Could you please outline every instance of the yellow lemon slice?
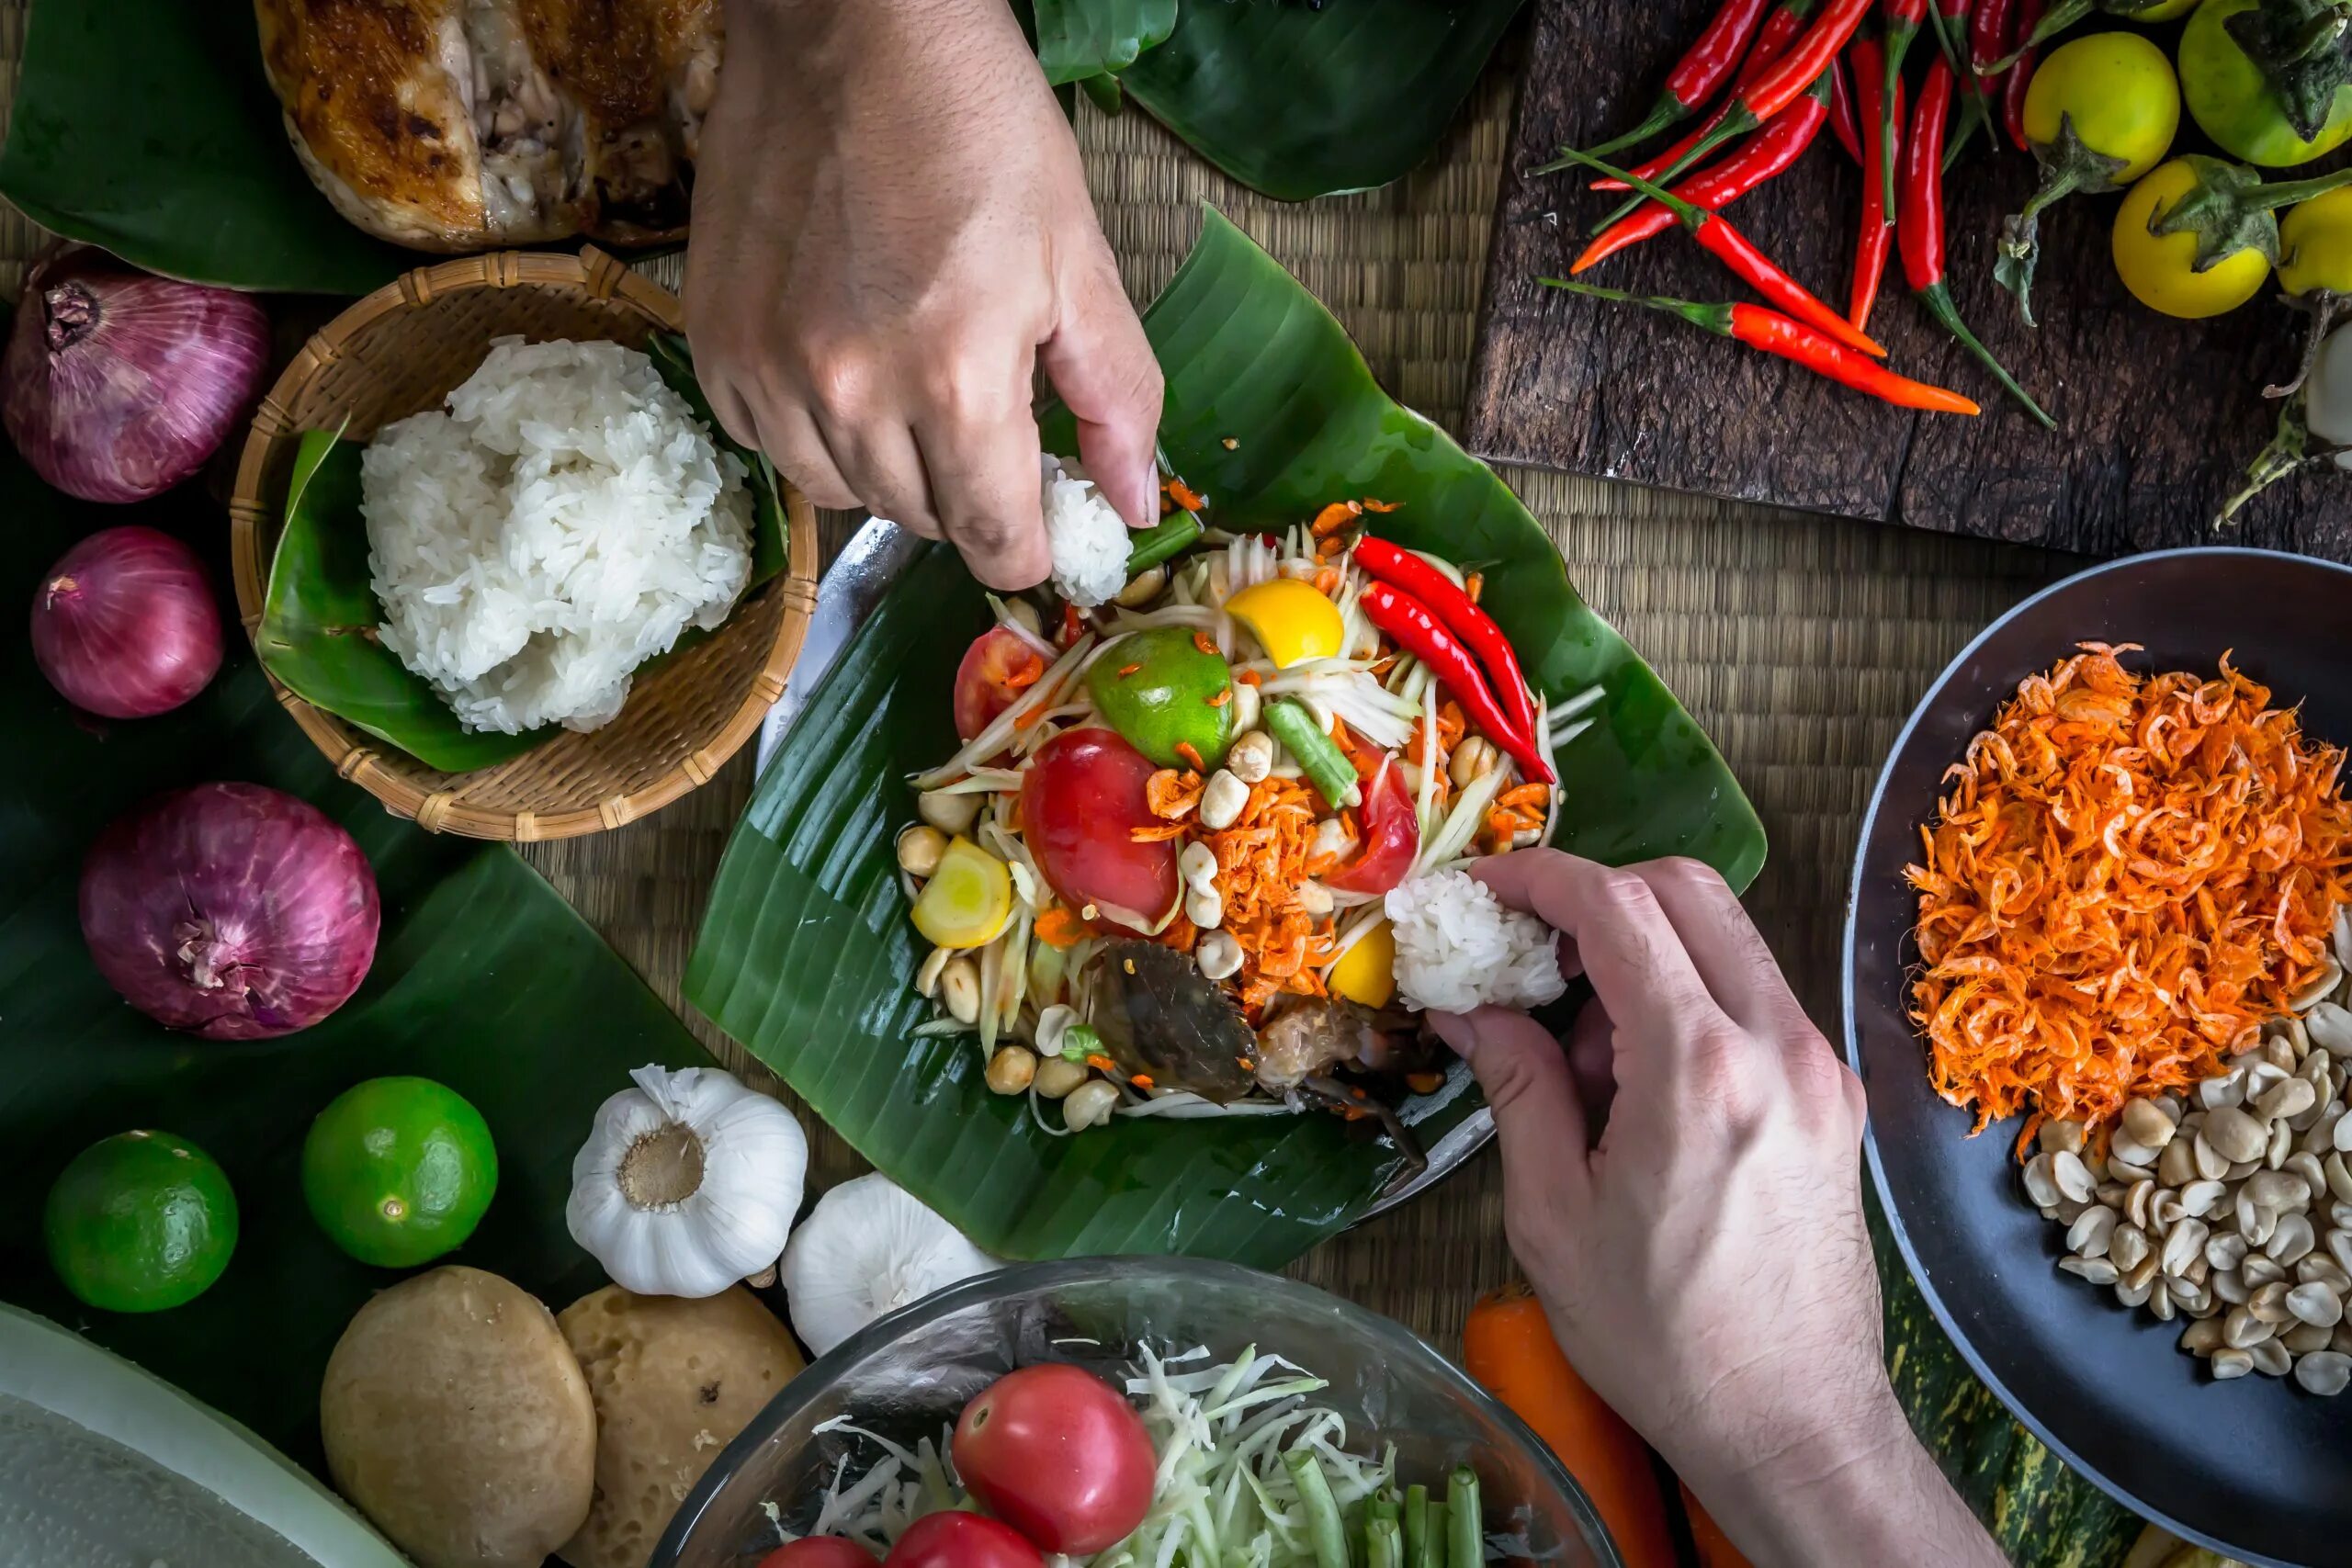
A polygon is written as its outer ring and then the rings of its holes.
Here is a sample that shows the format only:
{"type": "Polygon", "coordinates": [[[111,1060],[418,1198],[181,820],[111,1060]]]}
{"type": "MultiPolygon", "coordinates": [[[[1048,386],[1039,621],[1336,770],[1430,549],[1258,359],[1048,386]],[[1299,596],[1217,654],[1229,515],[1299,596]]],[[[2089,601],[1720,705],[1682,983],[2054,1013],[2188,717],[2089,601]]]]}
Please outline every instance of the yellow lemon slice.
{"type": "Polygon", "coordinates": [[[1331,600],[1305,581],[1288,578],[1276,578],[1236,592],[1226,602],[1225,608],[1250,631],[1278,666],[1286,667],[1308,659],[1337,657],[1342,652],[1344,627],[1340,613],[1331,600]]]}
{"type": "Polygon", "coordinates": [[[1326,978],[1329,991],[1375,1010],[1387,1006],[1394,995],[1395,941],[1391,926],[1384,919],[1368,931],[1336,963],[1326,978]]]}
{"type": "Polygon", "coordinates": [[[954,839],[913,904],[911,918],[918,931],[937,947],[968,950],[985,944],[1001,931],[1010,912],[1012,891],[1009,871],[1005,863],[964,837],[954,839]]]}

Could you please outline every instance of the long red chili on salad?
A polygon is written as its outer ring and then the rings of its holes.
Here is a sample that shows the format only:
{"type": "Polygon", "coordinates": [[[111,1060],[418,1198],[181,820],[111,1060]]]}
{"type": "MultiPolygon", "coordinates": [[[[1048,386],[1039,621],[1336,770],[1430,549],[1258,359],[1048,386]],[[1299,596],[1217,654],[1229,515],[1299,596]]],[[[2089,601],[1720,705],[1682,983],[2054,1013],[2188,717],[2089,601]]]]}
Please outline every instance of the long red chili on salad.
{"type": "MultiPolygon", "coordinates": [[[[1734,85],[1735,95],[1751,85],[1792,44],[1811,15],[1817,0],[1781,0],[1758,33],[1755,44],[1734,85]]],[[[1631,166],[1634,173],[1653,179],[1712,131],[1731,110],[1728,99],[1709,118],[1661,152],[1631,166]]],[[[1595,190],[1623,190],[1627,188],[1622,182],[1597,178],[1589,187],[1595,190]]],[[[1566,167],[1575,161],[1565,156],[1534,171],[1541,174],[1566,167]]],[[[1594,156],[1608,156],[1606,149],[1595,151],[1594,156]]]]}
{"type": "Polygon", "coordinates": [[[1600,299],[1637,305],[1674,314],[1703,329],[1788,360],[1814,373],[1895,405],[1940,412],[1973,415],[1982,412],[1977,403],[1961,394],[1904,377],[1816,330],[1777,312],[1747,303],[1702,303],[1664,297],[1644,297],[1575,281],[1539,276],[1539,284],[1600,299]]]}
{"type": "Polygon", "coordinates": [[[1962,320],[1945,282],[1944,216],[1941,192],[1943,141],[1956,77],[1940,56],[1934,61],[1914,107],[1904,159],[1905,175],[1897,228],[1898,243],[1908,286],[1935,319],[1993,373],[2002,385],[2046,428],[2055,429],[2055,423],[1981,343],[1962,320]]]}
{"type": "MultiPolygon", "coordinates": [[[[1776,176],[1794,164],[1817,135],[1827,116],[1827,75],[1826,72],[1798,106],[1775,120],[1729,157],[1673,187],[1673,194],[1697,207],[1713,212],[1776,176]]],[[[1674,227],[1675,215],[1662,205],[1645,202],[1640,209],[1599,234],[1571,265],[1571,273],[1581,273],[1609,256],[1674,227]]]]}
{"type": "Polygon", "coordinates": [[[1492,681],[1492,688],[1500,706],[1521,733],[1532,737],[1536,732],[1539,714],[1511,643],[1497,623],[1469,597],[1466,592],[1422,557],[1367,533],[1354,546],[1354,560],[1368,577],[1419,598],[1479,659],[1492,681]]]}
{"type": "MultiPolygon", "coordinates": [[[[1883,359],[1886,351],[1858,326],[1846,320],[1778,265],[1750,239],[1727,220],[1690,204],[1646,179],[1631,178],[1631,186],[1668,208],[1701,246],[1757,291],[1767,303],[1860,352],[1883,359]]],[[[1610,166],[1589,155],[1577,152],[1571,156],[1606,172],[1610,166]]]]}
{"type": "Polygon", "coordinates": [[[1521,764],[1530,776],[1555,784],[1558,778],[1539,739],[1515,726],[1499,705],[1484,673],[1461,641],[1424,603],[1390,584],[1375,581],[1369,584],[1360,601],[1369,622],[1422,661],[1460,704],[1468,721],[1521,764]]]}
{"type": "Polygon", "coordinates": [[[1850,49],[1861,113],[1863,185],[1860,223],[1856,249],[1848,320],[1859,330],[1867,330],[1892,249],[1894,229],[1894,209],[1883,200],[1881,184],[1870,173],[1883,163],[1892,164],[1904,118],[1904,84],[1896,77],[1891,104],[1882,102],[1884,79],[1881,47],[1875,39],[1856,38],[1850,49]]]}
{"type": "Polygon", "coordinates": [[[1600,155],[1637,143],[1690,116],[1730,79],[1770,0],[1724,0],[1713,17],[1668,76],[1663,92],[1645,121],[1627,133],[1597,145],[1591,151],[1600,155]]]}

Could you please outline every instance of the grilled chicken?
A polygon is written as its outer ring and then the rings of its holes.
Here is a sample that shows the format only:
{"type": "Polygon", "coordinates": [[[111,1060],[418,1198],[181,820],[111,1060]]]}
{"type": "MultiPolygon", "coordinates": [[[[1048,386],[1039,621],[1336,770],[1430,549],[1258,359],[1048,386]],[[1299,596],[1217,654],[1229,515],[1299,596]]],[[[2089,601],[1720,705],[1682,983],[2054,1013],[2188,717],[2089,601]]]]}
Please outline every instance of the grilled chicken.
{"type": "Polygon", "coordinates": [[[653,242],[683,234],[701,123],[714,97],[723,39],[719,0],[255,0],[265,65],[301,164],[341,214],[369,232],[408,247],[455,252],[585,235],[626,244],[653,242]]]}

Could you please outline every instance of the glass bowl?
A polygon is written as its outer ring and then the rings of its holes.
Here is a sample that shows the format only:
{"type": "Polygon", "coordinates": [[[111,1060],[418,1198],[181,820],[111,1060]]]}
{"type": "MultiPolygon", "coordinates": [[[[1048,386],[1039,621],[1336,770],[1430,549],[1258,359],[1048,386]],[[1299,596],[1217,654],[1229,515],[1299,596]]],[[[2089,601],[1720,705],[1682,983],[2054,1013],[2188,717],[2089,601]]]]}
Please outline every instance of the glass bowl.
{"type": "Polygon", "coordinates": [[[651,1568],[748,1568],[778,1541],[778,1524],[804,1530],[843,1456],[855,1472],[876,1458],[872,1444],[847,1432],[814,1430],[840,1416],[904,1444],[939,1436],[973,1395],[1007,1370],[1044,1360],[1072,1361],[1115,1379],[1124,1376],[1136,1342],[1180,1352],[1203,1344],[1221,1361],[1250,1347],[1287,1357],[1330,1384],[1312,1398],[1347,1418],[1351,1450],[1395,1444],[1399,1478],[1441,1484],[1453,1465],[1467,1461],[1478,1472],[1488,1536],[1510,1540],[1510,1556],[1555,1568],[1618,1568],[1622,1562],[1591,1505],[1566,1471],[1524,1424],[1427,1344],[1396,1324],[1319,1290],[1232,1265],[1188,1258],[1092,1258],[1014,1267],[966,1281],[884,1317],[815,1362],[790,1382],[721,1454],[680,1506],[651,1558],[651,1568]]]}

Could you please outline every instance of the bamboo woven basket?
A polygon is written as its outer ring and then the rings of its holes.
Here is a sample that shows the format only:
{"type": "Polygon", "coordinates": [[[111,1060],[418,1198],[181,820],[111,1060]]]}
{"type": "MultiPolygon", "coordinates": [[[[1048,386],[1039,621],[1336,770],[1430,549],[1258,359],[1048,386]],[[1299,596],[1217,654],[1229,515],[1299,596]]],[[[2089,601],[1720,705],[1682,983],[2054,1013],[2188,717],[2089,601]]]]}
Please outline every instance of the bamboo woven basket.
{"type": "MultiPolygon", "coordinates": [[[[342,775],[427,829],[488,840],[521,841],[571,837],[616,827],[653,812],[706,782],[756,731],[766,709],[780,696],[815,606],[819,549],[814,512],[805,497],[787,487],[786,569],[741,602],[718,634],[639,676],[617,718],[590,735],[563,731],[507,763],[460,774],[442,773],[277,686],[279,700],[342,775]]],[[[355,304],[306,343],[261,403],[243,451],[231,505],[234,589],[248,637],[257,635],[299,436],[306,430],[340,428],[362,440],[388,423],[433,407],[478,367],[494,337],[607,339],[640,347],[654,333],[681,331],[683,311],[676,297],[592,247],[577,255],[507,253],[456,260],[411,272],[355,304]]]]}

